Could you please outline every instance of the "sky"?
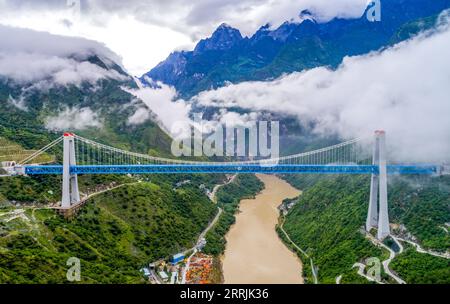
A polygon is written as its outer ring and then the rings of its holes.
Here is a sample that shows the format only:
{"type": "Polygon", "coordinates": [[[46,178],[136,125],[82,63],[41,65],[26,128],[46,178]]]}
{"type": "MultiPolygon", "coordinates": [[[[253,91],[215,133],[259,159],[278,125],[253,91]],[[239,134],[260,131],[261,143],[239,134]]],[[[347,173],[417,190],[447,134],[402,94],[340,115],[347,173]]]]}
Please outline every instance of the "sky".
{"type": "Polygon", "coordinates": [[[0,0],[0,24],[49,32],[55,34],[88,38],[103,43],[122,58],[122,63],[129,73],[135,76],[141,76],[162,61],[174,50],[191,50],[200,39],[207,37],[223,22],[240,29],[243,35],[251,36],[258,28],[268,23],[274,28],[287,20],[296,21],[301,10],[308,9],[315,13],[319,21],[326,21],[334,17],[360,17],[368,0],[341,0],[337,1],[323,0],[198,0],[194,1],[180,0],[48,0],[0,0]]]}

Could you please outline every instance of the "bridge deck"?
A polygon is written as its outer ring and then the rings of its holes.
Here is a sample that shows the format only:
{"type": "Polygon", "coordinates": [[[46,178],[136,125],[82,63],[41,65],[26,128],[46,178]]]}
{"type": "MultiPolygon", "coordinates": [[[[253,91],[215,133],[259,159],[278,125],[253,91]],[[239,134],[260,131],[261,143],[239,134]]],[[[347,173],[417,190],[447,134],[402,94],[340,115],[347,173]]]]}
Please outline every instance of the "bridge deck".
{"type": "MultiPolygon", "coordinates": [[[[254,173],[277,174],[313,174],[317,173],[324,174],[378,174],[378,166],[372,165],[274,165],[270,166],[238,164],[215,165],[196,165],[181,164],[179,165],[124,165],[70,166],[71,174],[147,174],[206,173],[254,173]]],[[[388,174],[437,174],[440,170],[439,166],[435,165],[391,165],[387,166],[388,174]]],[[[60,165],[49,165],[45,166],[25,166],[25,174],[30,175],[42,175],[55,174],[59,175],[63,173],[63,167],[60,165]]]]}

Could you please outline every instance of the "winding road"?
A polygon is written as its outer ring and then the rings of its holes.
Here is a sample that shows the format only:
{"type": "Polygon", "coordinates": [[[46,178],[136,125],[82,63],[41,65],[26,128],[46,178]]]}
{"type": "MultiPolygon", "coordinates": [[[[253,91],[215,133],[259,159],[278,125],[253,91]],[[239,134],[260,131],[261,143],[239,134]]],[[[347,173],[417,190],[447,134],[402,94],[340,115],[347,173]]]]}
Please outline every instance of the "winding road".
{"type": "Polygon", "coordinates": [[[407,283],[389,269],[389,265],[394,258],[395,258],[397,254],[390,248],[380,241],[374,237],[369,233],[366,233],[366,237],[376,246],[380,246],[389,251],[389,255],[388,259],[384,260],[382,263],[385,273],[395,280],[397,283],[401,284],[405,284],[407,283]]]}
{"type": "Polygon", "coordinates": [[[398,245],[399,243],[402,249],[402,250],[400,253],[403,251],[403,247],[400,243],[400,241],[408,243],[414,246],[415,247],[417,252],[425,254],[428,254],[436,257],[450,259],[450,255],[448,252],[444,254],[443,254],[429,250],[426,250],[422,248],[419,244],[412,241],[397,237],[392,236],[392,237],[396,242],[398,245]]]}

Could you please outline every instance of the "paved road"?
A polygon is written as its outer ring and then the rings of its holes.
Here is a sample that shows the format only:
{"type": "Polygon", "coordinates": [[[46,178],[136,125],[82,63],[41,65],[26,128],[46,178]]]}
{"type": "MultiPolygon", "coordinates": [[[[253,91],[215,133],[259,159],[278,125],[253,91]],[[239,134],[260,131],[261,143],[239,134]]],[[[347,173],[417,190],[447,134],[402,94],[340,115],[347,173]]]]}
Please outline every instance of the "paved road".
{"type": "Polygon", "coordinates": [[[420,253],[427,254],[437,257],[443,258],[450,259],[450,254],[448,253],[443,254],[435,252],[430,250],[426,250],[422,248],[419,244],[412,241],[397,237],[392,236],[392,238],[397,242],[395,243],[400,244],[399,240],[400,241],[406,242],[412,245],[416,248],[416,251],[420,253]]]}
{"type": "Polygon", "coordinates": [[[207,232],[213,227],[220,217],[223,211],[222,209],[218,207],[218,211],[215,217],[210,223],[202,232],[199,236],[195,245],[195,246],[182,252],[185,255],[192,250],[195,250],[200,243],[202,239],[206,236],[207,232]]]}
{"type": "Polygon", "coordinates": [[[216,202],[216,194],[219,188],[228,184],[232,183],[235,179],[237,175],[238,174],[234,174],[226,183],[217,185],[215,186],[214,187],[212,191],[209,195],[209,199],[214,202],[216,202]]]}
{"type": "Polygon", "coordinates": [[[216,224],[220,217],[223,211],[219,206],[218,208],[218,212],[215,217],[208,226],[200,235],[198,239],[197,244],[199,244],[201,240],[205,237],[208,231],[216,224]]]}

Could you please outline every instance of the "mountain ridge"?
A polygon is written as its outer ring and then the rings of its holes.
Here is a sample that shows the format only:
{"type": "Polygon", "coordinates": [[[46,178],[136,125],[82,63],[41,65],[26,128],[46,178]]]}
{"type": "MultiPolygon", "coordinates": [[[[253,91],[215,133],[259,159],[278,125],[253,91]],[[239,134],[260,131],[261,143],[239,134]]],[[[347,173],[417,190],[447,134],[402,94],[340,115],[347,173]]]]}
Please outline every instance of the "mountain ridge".
{"type": "Polygon", "coordinates": [[[304,70],[320,66],[337,67],[345,56],[352,56],[365,54],[390,45],[392,38],[403,25],[418,19],[438,14],[450,6],[450,0],[436,0],[431,4],[424,0],[394,0],[382,3],[382,22],[371,22],[366,18],[367,8],[360,18],[352,19],[335,18],[326,23],[316,23],[309,11],[301,11],[304,18],[302,23],[285,22],[276,29],[271,30],[269,25],[264,25],[250,37],[243,37],[239,40],[236,35],[239,31],[223,24],[215,31],[211,37],[201,40],[193,51],[172,52],[167,59],[141,77],[142,82],[146,84],[146,77],[175,87],[183,98],[189,98],[204,90],[212,89],[223,86],[229,83],[238,83],[244,81],[275,79],[285,73],[304,70]],[[224,44],[223,39],[218,39],[217,32],[222,33],[224,29],[235,34],[229,42],[224,44]]]}

